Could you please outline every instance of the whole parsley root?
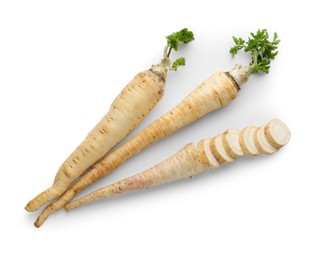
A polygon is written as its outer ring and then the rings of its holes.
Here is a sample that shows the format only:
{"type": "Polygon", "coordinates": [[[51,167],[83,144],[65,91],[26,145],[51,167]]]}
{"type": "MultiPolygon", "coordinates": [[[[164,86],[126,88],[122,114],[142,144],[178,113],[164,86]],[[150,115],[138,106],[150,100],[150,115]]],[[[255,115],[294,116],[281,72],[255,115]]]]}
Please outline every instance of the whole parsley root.
{"type": "Polygon", "coordinates": [[[267,154],[275,153],[282,147],[287,144],[290,138],[290,132],[286,125],[277,118],[260,127],[256,127],[252,126],[244,128],[241,132],[235,129],[230,129],[223,133],[211,139],[204,139],[199,142],[197,148],[192,143],[187,145],[174,155],[168,159],[141,173],[117,182],[106,187],[102,188],[71,202],[65,206],[65,210],[72,210],[86,204],[97,200],[104,199],[132,191],[137,190],[145,189],[196,175],[204,172],[205,168],[215,168],[233,161],[244,154],[251,155],[256,155],[266,153],[265,151],[272,150],[267,154]],[[253,129],[256,131],[248,131],[248,129],[253,129]],[[257,151],[254,153],[249,151],[257,151]]]}
{"type": "MultiPolygon", "coordinates": [[[[242,84],[246,82],[248,78],[251,74],[259,71],[255,71],[259,63],[255,61],[262,60],[269,61],[273,58],[267,56],[267,51],[260,46],[264,43],[269,49],[267,34],[259,30],[260,34],[254,35],[256,38],[256,42],[244,43],[249,47],[246,51],[251,52],[253,60],[249,66],[236,65],[230,72],[216,72],[202,83],[176,106],[123,144],[117,149],[110,153],[99,162],[93,166],[91,170],[65,192],[60,199],[52,203],[46,207],[36,221],[34,226],[38,227],[41,226],[48,216],[53,212],[62,208],[79,192],[93,183],[97,180],[107,175],[130,158],[159,140],[198,120],[210,112],[220,108],[228,104],[235,99],[242,84]]],[[[277,43],[272,45],[274,47],[277,43]]]]}
{"type": "Polygon", "coordinates": [[[168,70],[177,70],[178,67],[185,65],[185,59],[181,58],[175,61],[171,68],[169,57],[172,49],[177,51],[180,44],[184,43],[188,43],[194,40],[193,33],[186,28],[167,37],[167,46],[165,47],[164,56],[160,63],[153,66],[148,70],[138,73],[134,78],[121,92],[112,103],[108,112],[100,121],[89,133],[85,139],[67,159],[63,163],[60,167],[57,173],[52,187],[43,192],[29,202],[25,208],[28,211],[34,211],[40,208],[44,204],[58,197],[65,192],[73,181],[75,180],[97,161],[101,158],[112,148],[129,134],[144,118],[159,101],[164,94],[165,83],[168,70]]]}

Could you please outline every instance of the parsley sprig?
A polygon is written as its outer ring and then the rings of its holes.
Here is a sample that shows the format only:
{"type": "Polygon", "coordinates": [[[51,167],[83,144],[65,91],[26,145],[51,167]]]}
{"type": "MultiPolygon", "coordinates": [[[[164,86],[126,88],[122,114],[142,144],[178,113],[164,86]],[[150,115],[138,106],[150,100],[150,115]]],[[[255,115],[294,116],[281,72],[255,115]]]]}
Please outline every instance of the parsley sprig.
{"type": "Polygon", "coordinates": [[[251,33],[251,37],[248,38],[248,41],[243,40],[242,38],[232,37],[235,44],[235,46],[230,49],[230,53],[231,53],[233,57],[242,49],[246,52],[250,52],[252,56],[252,61],[249,65],[249,74],[256,73],[260,71],[267,74],[269,73],[270,66],[270,62],[277,56],[278,52],[276,50],[278,45],[280,41],[278,37],[277,33],[275,33],[272,41],[269,40],[269,35],[266,29],[261,29],[263,30],[258,29],[257,34],[251,33]]]}
{"type": "Polygon", "coordinates": [[[186,62],[185,58],[183,57],[176,59],[172,64],[171,69],[176,71],[177,70],[179,66],[185,66],[186,62]]]}
{"type": "MultiPolygon", "coordinates": [[[[172,50],[178,51],[180,44],[186,44],[194,40],[194,35],[192,31],[190,31],[186,28],[183,29],[177,32],[175,32],[170,35],[166,36],[167,42],[167,46],[165,47],[164,56],[165,59],[168,59],[170,55],[172,50]]],[[[177,70],[179,66],[185,66],[185,62],[186,62],[184,57],[183,57],[176,59],[172,64],[171,69],[173,70],[177,70]]]]}

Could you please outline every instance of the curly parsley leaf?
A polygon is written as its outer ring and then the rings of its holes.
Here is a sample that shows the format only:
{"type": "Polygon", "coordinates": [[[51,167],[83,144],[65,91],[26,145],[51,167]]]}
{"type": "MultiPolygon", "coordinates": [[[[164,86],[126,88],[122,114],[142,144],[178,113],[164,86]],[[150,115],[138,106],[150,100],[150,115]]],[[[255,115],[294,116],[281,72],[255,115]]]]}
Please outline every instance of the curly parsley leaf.
{"type": "Polygon", "coordinates": [[[261,29],[263,30],[258,29],[257,33],[250,33],[251,37],[248,38],[248,41],[243,40],[242,38],[238,38],[233,36],[233,40],[235,45],[229,50],[233,57],[242,49],[246,52],[251,53],[252,57],[252,61],[249,66],[251,73],[256,73],[260,71],[267,74],[269,73],[271,59],[272,60],[278,55],[277,46],[280,41],[278,37],[277,33],[274,33],[273,39],[271,42],[269,39],[269,35],[266,29],[261,29]]]}
{"type": "Polygon", "coordinates": [[[170,35],[166,36],[167,42],[169,49],[174,49],[176,52],[178,49],[180,44],[183,43],[185,44],[190,42],[194,40],[194,35],[192,31],[190,31],[186,28],[183,29],[170,35]]]}
{"type": "Polygon", "coordinates": [[[173,71],[174,69],[175,71],[177,70],[179,66],[185,66],[186,62],[184,57],[182,57],[177,59],[173,62],[173,63],[171,67],[173,71]]]}

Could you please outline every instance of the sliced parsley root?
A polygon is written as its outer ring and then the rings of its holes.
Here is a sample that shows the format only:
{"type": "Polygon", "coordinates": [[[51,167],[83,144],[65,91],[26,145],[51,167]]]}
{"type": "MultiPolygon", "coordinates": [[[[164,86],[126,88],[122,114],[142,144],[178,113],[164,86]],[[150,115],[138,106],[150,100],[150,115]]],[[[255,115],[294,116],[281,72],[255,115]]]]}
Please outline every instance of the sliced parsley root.
{"type": "MultiPolygon", "coordinates": [[[[187,96],[177,105],[119,147],[108,155],[102,160],[93,166],[92,169],[66,191],[59,200],[52,203],[45,208],[35,223],[36,227],[40,226],[51,213],[62,208],[78,193],[102,177],[106,176],[123,163],[152,144],[184,127],[193,123],[207,114],[228,104],[235,99],[242,84],[247,81],[248,76],[255,70],[248,68],[253,65],[243,67],[239,65],[229,72],[217,72],[211,75],[208,79],[203,82],[187,96]]],[[[166,47],[165,53],[170,54],[170,49],[176,48],[176,42],[172,41],[173,43],[166,47]]],[[[261,54],[256,45],[252,45],[252,49],[256,50],[258,56],[261,54]]],[[[215,142],[214,146],[218,145],[215,142]]]]}
{"type": "MultiPolygon", "coordinates": [[[[273,148],[273,152],[267,154],[275,153],[289,141],[290,137],[290,132],[286,125],[278,119],[274,119],[261,127],[255,127],[253,126],[245,128],[241,132],[235,129],[231,129],[211,139],[204,139],[199,142],[197,148],[192,143],[187,145],[174,155],[168,159],[143,172],[100,189],[78,199],[73,201],[65,206],[65,210],[72,210],[86,204],[100,199],[104,199],[132,191],[144,189],[160,185],[199,174],[204,172],[205,168],[215,168],[228,163],[232,162],[239,157],[243,155],[243,150],[255,147],[259,154],[266,153],[265,150],[273,148]],[[255,128],[254,134],[250,135],[246,135],[248,128],[255,128]],[[261,142],[257,142],[256,139],[262,128],[263,130],[260,138],[261,142]]],[[[245,153],[248,155],[258,155],[254,154],[245,153]]]]}
{"type": "MultiPolygon", "coordinates": [[[[24,207],[28,211],[34,211],[40,208],[44,204],[58,197],[65,192],[73,181],[75,180],[97,161],[101,158],[112,148],[129,134],[144,118],[158,102],[162,97],[164,93],[165,83],[168,69],[171,69],[170,64],[169,56],[172,49],[177,50],[180,44],[189,42],[194,40],[193,33],[186,28],[167,37],[167,46],[162,61],[158,64],[145,71],[138,73],[134,78],[121,92],[112,103],[108,112],[93,129],[89,133],[84,140],[63,163],[60,167],[56,175],[53,185],[33,199],[24,207]]],[[[178,60],[173,63],[173,69],[176,70],[180,66],[185,64],[185,61],[178,60]]]]}

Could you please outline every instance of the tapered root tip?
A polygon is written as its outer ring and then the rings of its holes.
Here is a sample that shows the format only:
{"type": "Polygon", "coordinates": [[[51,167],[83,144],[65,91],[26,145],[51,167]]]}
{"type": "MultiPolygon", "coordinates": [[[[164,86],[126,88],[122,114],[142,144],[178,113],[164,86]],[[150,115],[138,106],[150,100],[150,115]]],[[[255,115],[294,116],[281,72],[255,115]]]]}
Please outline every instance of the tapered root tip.
{"type": "Polygon", "coordinates": [[[39,206],[34,203],[34,202],[37,197],[27,203],[27,205],[23,208],[28,212],[33,212],[37,210],[38,208],[39,210],[39,206]]]}
{"type": "Polygon", "coordinates": [[[37,220],[34,224],[35,227],[38,228],[41,226],[41,224],[40,226],[37,222],[37,220]]]}
{"type": "Polygon", "coordinates": [[[49,205],[41,212],[41,213],[38,217],[34,224],[35,227],[39,228],[44,223],[51,213],[52,213],[56,210],[57,210],[54,205],[53,203],[49,205]]]}
{"type": "Polygon", "coordinates": [[[25,207],[25,210],[29,212],[33,212],[37,210],[45,204],[50,201],[56,198],[61,195],[63,191],[61,190],[57,190],[53,187],[51,187],[46,190],[38,195],[30,201],[28,203],[25,207]]]}
{"type": "Polygon", "coordinates": [[[48,216],[45,217],[41,214],[37,219],[34,224],[35,227],[38,228],[42,226],[42,225],[45,221],[47,217],[48,216]]]}

